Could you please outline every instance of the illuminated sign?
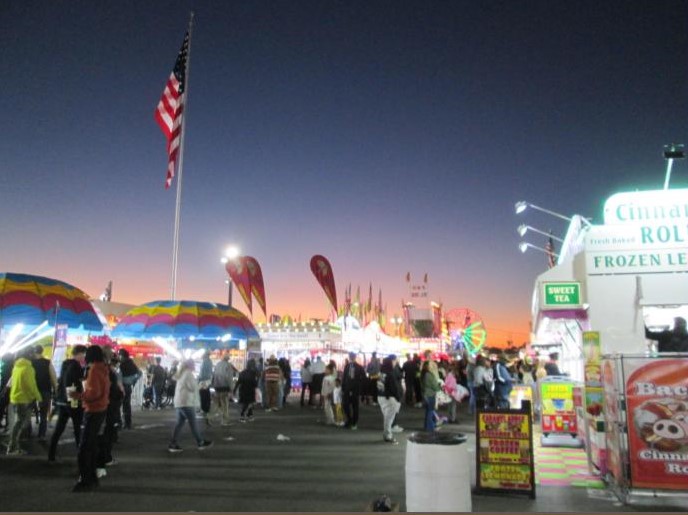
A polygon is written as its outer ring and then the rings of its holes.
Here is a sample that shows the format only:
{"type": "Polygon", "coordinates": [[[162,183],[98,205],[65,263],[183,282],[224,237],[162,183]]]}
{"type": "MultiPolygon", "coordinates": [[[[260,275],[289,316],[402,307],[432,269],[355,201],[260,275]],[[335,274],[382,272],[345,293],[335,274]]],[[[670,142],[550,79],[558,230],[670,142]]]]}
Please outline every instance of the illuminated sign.
{"type": "Polygon", "coordinates": [[[595,226],[590,228],[585,238],[587,275],[672,272],[685,272],[688,265],[688,222],[667,225],[615,225],[595,226]]]}
{"type": "Polygon", "coordinates": [[[618,193],[608,198],[604,206],[604,225],[631,224],[651,225],[664,224],[685,224],[688,219],[688,189],[670,189],[668,190],[656,190],[618,193]]]}
{"type": "Polygon", "coordinates": [[[559,282],[557,283],[544,283],[544,306],[549,307],[567,307],[578,306],[581,304],[580,283],[576,282],[559,282]]]}

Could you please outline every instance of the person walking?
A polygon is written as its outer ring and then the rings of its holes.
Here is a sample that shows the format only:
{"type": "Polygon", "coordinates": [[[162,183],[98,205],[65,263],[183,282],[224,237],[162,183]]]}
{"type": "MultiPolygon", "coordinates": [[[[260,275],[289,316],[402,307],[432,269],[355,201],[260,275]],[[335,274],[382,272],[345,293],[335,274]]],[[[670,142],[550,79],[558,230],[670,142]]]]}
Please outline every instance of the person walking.
{"type": "Polygon", "coordinates": [[[280,381],[282,381],[282,372],[274,355],[272,355],[268,360],[268,362],[263,374],[267,399],[266,411],[277,411],[280,381]]]}
{"type": "Polygon", "coordinates": [[[221,416],[221,426],[230,426],[230,397],[234,380],[234,368],[229,361],[229,354],[225,353],[222,358],[217,364],[214,369],[212,383],[216,393],[216,398],[218,410],[221,416]]]}
{"type": "Polygon", "coordinates": [[[241,407],[240,422],[243,423],[254,420],[253,413],[253,406],[256,400],[256,391],[258,388],[258,373],[256,363],[254,359],[249,359],[247,366],[239,375],[237,383],[234,389],[234,393],[239,392],[239,400],[241,407]]]}
{"type": "Polygon", "coordinates": [[[124,388],[124,397],[122,401],[122,407],[124,422],[124,429],[132,429],[132,421],[131,400],[133,388],[141,377],[142,373],[136,365],[126,349],[120,349],[118,352],[120,360],[120,372],[122,376],[122,381],[124,388]]]}
{"type": "Polygon", "coordinates": [[[278,363],[282,372],[283,376],[282,386],[283,384],[280,406],[282,407],[286,406],[287,399],[291,391],[291,387],[292,383],[291,378],[291,367],[288,358],[280,358],[278,363]]]}
{"type": "Polygon", "coordinates": [[[394,437],[392,428],[394,420],[400,410],[402,397],[402,390],[401,383],[398,376],[395,372],[395,367],[397,360],[396,355],[390,355],[383,360],[380,367],[380,374],[379,381],[375,384],[378,391],[378,401],[383,417],[383,441],[389,443],[398,444],[398,442],[394,437]]]}
{"type": "Polygon", "coordinates": [[[342,380],[342,391],[343,397],[342,402],[344,411],[346,418],[346,426],[352,430],[358,430],[359,408],[361,393],[365,387],[366,381],[366,374],[364,369],[356,360],[356,353],[351,352],[349,355],[349,360],[343,371],[342,380]]]}
{"type": "Polygon", "coordinates": [[[506,364],[506,357],[502,354],[494,364],[493,369],[495,402],[497,408],[508,409],[510,405],[509,395],[513,387],[513,381],[511,375],[508,370],[506,364]]]}
{"type": "Polygon", "coordinates": [[[418,408],[423,407],[423,400],[421,380],[421,376],[422,362],[420,356],[417,354],[413,354],[413,359],[416,364],[416,376],[414,380],[414,389],[416,404],[414,405],[418,408]]]}
{"type": "Polygon", "coordinates": [[[117,359],[111,346],[107,345],[102,346],[104,361],[108,369],[108,375],[110,382],[110,386],[108,394],[108,403],[104,423],[104,429],[98,438],[98,454],[96,462],[96,477],[100,478],[107,475],[105,467],[116,464],[116,460],[112,457],[112,450],[113,444],[117,439],[117,428],[120,419],[119,415],[121,408],[121,403],[124,396],[124,388],[119,379],[116,367],[117,363],[117,359]]]}
{"type": "Polygon", "coordinates": [[[78,448],[80,440],[81,428],[83,417],[83,408],[78,398],[73,399],[68,396],[69,392],[75,391],[79,393],[83,392],[83,385],[82,381],[84,376],[85,355],[87,347],[79,344],[72,347],[71,358],[62,362],[55,399],[55,406],[57,410],[57,421],[51,439],[48,455],[48,461],[55,461],[58,442],[66,427],[67,423],[71,420],[76,447],[78,448]]]}
{"type": "Polygon", "coordinates": [[[161,357],[155,357],[155,363],[150,367],[151,385],[153,393],[154,407],[159,410],[162,409],[162,399],[166,378],[166,372],[161,363],[161,357]]]}
{"type": "Polygon", "coordinates": [[[7,450],[7,455],[22,455],[27,453],[19,445],[19,437],[30,423],[30,419],[36,402],[41,402],[42,397],[37,385],[35,371],[30,360],[33,356],[34,348],[28,348],[19,352],[18,357],[14,364],[12,375],[10,382],[10,405],[14,412],[14,421],[7,450]]]}
{"type": "Polygon", "coordinates": [[[210,358],[210,351],[206,350],[203,354],[200,371],[198,377],[198,382],[200,402],[200,407],[204,417],[206,425],[210,426],[211,395],[210,388],[213,376],[213,364],[210,358]]]}
{"type": "Polygon", "coordinates": [[[178,444],[180,432],[185,423],[188,422],[192,434],[197,443],[199,450],[204,450],[212,446],[212,442],[204,439],[197,425],[195,409],[199,405],[200,395],[198,383],[193,374],[195,366],[193,359],[187,359],[181,363],[179,371],[176,378],[176,386],[174,400],[174,405],[176,412],[176,424],[173,430],[172,437],[167,450],[172,453],[178,453],[184,451],[178,444]]]}
{"type": "Polygon", "coordinates": [[[441,388],[439,381],[439,375],[437,363],[432,360],[426,360],[423,364],[421,375],[422,392],[425,405],[425,418],[424,429],[432,433],[436,428],[436,397],[437,393],[441,388]]]}
{"type": "Polygon", "coordinates": [[[55,370],[50,360],[43,356],[43,345],[35,345],[32,364],[36,374],[36,382],[42,398],[38,405],[39,419],[38,433],[37,436],[39,441],[45,441],[48,423],[48,417],[50,410],[53,395],[57,388],[57,379],[55,370]]]}
{"type": "Polygon", "coordinates": [[[322,358],[319,354],[311,365],[312,379],[312,394],[318,396],[318,407],[323,407],[323,401],[321,393],[322,383],[325,373],[325,364],[322,360],[322,358]]]}
{"type": "Polygon", "coordinates": [[[380,376],[381,363],[379,358],[377,356],[377,352],[372,352],[371,358],[366,367],[366,372],[368,376],[368,381],[366,387],[366,403],[367,405],[372,397],[373,406],[377,406],[377,402],[378,392],[377,383],[380,376]]]}
{"type": "Polygon", "coordinates": [[[485,357],[481,355],[476,357],[475,367],[473,372],[474,378],[474,387],[476,395],[476,407],[481,408],[487,408],[493,406],[493,387],[494,385],[492,369],[487,365],[487,361],[485,357]]]}
{"type": "Polygon", "coordinates": [[[300,371],[301,379],[301,393],[300,404],[302,408],[304,405],[305,395],[306,389],[309,392],[308,397],[308,405],[311,405],[313,401],[312,378],[312,373],[310,369],[311,364],[310,359],[306,358],[300,371]]]}
{"type": "Polygon", "coordinates": [[[418,370],[416,362],[412,358],[411,353],[406,353],[406,360],[403,365],[402,368],[405,390],[405,402],[407,406],[412,406],[415,404],[414,397],[414,384],[418,370]]]}
{"type": "Polygon", "coordinates": [[[323,408],[325,416],[325,425],[336,425],[336,422],[334,412],[334,395],[336,376],[333,369],[330,365],[327,365],[325,369],[325,374],[323,380],[321,392],[324,404],[323,408]]]}
{"type": "Polygon", "coordinates": [[[15,356],[11,353],[7,353],[2,356],[0,363],[0,425],[5,419],[5,424],[2,429],[4,433],[10,430],[10,418],[9,414],[10,398],[10,380],[15,360],[15,356]]]}
{"type": "Polygon", "coordinates": [[[79,469],[79,479],[71,491],[76,492],[90,491],[99,485],[96,474],[98,451],[98,435],[106,416],[107,407],[109,403],[110,387],[109,367],[104,363],[104,354],[102,348],[96,345],[91,345],[86,349],[85,358],[87,369],[83,392],[72,391],[69,395],[71,399],[81,399],[84,409],[83,424],[77,457],[79,469]]]}

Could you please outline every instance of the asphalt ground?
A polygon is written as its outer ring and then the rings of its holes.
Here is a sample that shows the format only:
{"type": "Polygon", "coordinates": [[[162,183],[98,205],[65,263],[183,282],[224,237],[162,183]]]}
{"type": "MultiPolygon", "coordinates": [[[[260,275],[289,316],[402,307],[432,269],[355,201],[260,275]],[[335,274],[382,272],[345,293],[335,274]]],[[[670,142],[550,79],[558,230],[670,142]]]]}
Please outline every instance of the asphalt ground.
{"type": "MultiPolygon", "coordinates": [[[[370,502],[382,494],[387,495],[405,511],[405,464],[406,436],[422,427],[423,409],[403,407],[398,421],[407,431],[397,435],[398,445],[385,444],[382,439],[382,417],[378,407],[362,406],[358,431],[324,426],[322,411],[300,406],[293,400],[290,405],[278,412],[256,411],[255,422],[239,424],[237,405],[232,405],[232,426],[224,427],[215,422],[205,430],[205,437],[215,443],[206,451],[198,451],[187,426],[179,441],[185,452],[171,455],[167,450],[175,415],[173,409],[134,412],[134,430],[122,431],[114,450],[118,464],[107,469],[108,473],[95,492],[72,493],[71,489],[77,477],[76,454],[69,426],[64,435],[55,464],[47,461],[47,444],[30,439],[22,445],[31,453],[26,456],[0,456],[0,512],[230,512],[365,512],[370,502]],[[278,441],[279,434],[289,437],[289,441],[278,441]]],[[[504,512],[608,512],[673,510],[686,511],[686,506],[671,506],[655,500],[625,507],[606,491],[539,486],[535,500],[518,496],[472,495],[473,511],[504,512]]],[[[441,432],[462,432],[468,435],[468,463],[456,465],[471,467],[471,482],[475,483],[474,460],[474,426],[470,415],[461,412],[459,425],[444,425],[441,432]]]]}

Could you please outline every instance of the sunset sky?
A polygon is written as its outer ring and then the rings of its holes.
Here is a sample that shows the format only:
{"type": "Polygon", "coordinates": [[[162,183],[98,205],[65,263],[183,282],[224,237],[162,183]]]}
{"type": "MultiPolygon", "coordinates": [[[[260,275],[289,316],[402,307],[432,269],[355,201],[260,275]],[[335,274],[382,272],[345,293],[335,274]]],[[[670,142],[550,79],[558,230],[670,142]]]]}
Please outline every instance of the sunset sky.
{"type": "MultiPolygon", "coordinates": [[[[165,190],[166,143],[152,116],[182,41],[192,6],[196,12],[189,76],[178,298],[222,302],[227,298],[221,254],[231,242],[260,261],[265,278],[269,313],[327,317],[327,299],[308,269],[312,254],[327,255],[334,268],[340,300],[346,285],[381,288],[391,316],[407,298],[406,272],[419,279],[428,272],[431,298],[450,307],[470,307],[482,315],[491,338],[526,341],[533,281],[548,266],[540,252],[519,253],[516,227],[522,222],[563,236],[565,224],[543,214],[514,215],[514,203],[522,199],[568,215],[578,213],[601,223],[603,199],[618,191],[662,187],[664,176],[663,145],[688,141],[688,3],[681,1],[600,1],[547,2],[437,1],[150,2],[14,1],[0,3],[0,65],[4,71],[0,108],[4,129],[0,144],[0,271],[44,275],[70,282],[96,297],[112,279],[115,301],[133,303],[169,298],[175,189],[165,190]]],[[[688,165],[682,161],[675,166],[672,186],[688,186],[688,165]]],[[[544,247],[544,237],[527,235],[527,241],[544,247]]]]}

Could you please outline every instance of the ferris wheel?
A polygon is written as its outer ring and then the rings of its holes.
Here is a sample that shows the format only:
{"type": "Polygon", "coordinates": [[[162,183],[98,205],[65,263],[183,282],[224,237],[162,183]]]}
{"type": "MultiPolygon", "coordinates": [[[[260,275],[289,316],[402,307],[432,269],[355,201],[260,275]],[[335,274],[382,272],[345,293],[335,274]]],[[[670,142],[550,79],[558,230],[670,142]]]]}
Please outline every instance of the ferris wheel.
{"type": "Polygon", "coordinates": [[[461,350],[464,348],[472,355],[477,354],[484,345],[487,337],[487,331],[480,315],[476,312],[468,308],[455,308],[445,312],[444,317],[447,330],[451,337],[453,350],[461,350]]]}

